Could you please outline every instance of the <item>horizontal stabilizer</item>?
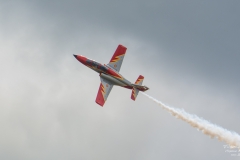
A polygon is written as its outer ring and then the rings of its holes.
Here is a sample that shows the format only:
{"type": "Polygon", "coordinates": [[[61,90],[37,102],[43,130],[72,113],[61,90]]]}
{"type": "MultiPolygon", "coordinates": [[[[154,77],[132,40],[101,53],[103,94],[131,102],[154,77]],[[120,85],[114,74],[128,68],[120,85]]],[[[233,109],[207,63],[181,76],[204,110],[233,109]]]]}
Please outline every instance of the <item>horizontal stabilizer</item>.
{"type": "Polygon", "coordinates": [[[148,87],[144,86],[142,86],[142,85],[144,78],[141,74],[136,81],[135,84],[132,84],[133,88],[132,90],[131,99],[135,101],[140,90],[141,91],[145,91],[149,89],[148,87]]]}
{"type": "Polygon", "coordinates": [[[131,99],[135,101],[137,97],[139,90],[135,88],[132,89],[131,99]]]}

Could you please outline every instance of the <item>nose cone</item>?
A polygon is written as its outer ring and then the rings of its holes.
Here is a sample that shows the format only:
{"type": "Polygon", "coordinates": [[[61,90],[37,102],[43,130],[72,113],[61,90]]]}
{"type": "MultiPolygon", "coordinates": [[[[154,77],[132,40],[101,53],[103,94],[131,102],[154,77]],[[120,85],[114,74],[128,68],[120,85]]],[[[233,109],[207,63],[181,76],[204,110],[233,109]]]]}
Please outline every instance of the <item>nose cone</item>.
{"type": "Polygon", "coordinates": [[[74,56],[77,60],[85,65],[86,63],[87,58],[83,56],[79,55],[74,55],[74,56]]]}

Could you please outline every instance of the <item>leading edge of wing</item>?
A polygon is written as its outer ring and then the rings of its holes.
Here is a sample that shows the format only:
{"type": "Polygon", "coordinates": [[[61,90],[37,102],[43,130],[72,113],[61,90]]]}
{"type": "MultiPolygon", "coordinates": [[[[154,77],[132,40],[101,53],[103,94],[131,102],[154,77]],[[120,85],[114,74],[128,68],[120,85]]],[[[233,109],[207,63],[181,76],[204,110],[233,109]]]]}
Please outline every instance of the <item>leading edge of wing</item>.
{"type": "Polygon", "coordinates": [[[122,45],[118,45],[118,46],[109,63],[108,64],[109,66],[119,72],[124,58],[127,48],[122,45]]]}
{"type": "Polygon", "coordinates": [[[113,85],[114,84],[112,84],[106,80],[102,78],[101,79],[100,77],[101,81],[98,92],[95,102],[101,106],[103,107],[103,106],[107,99],[110,92],[111,92],[113,85]]]}

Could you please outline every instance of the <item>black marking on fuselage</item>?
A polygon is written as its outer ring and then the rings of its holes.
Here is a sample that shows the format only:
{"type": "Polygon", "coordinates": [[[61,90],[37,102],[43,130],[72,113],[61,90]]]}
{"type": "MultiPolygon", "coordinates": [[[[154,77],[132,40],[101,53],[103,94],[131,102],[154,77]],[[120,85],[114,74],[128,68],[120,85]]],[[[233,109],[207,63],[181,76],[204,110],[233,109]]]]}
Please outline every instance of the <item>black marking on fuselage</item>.
{"type": "Polygon", "coordinates": [[[88,59],[86,60],[86,64],[94,68],[95,69],[100,70],[98,71],[106,73],[108,69],[108,68],[101,64],[92,60],[88,59]]]}

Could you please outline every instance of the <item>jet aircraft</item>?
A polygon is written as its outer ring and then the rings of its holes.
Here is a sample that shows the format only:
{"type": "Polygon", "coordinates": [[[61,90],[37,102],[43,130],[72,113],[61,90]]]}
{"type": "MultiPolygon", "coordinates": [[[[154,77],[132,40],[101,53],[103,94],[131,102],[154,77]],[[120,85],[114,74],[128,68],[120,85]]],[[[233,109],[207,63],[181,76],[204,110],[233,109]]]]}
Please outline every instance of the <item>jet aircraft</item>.
{"type": "Polygon", "coordinates": [[[137,97],[139,91],[143,91],[143,92],[149,89],[148,87],[142,85],[144,78],[141,74],[134,84],[129,81],[122,76],[119,72],[126,52],[127,48],[122,45],[119,45],[116,50],[108,64],[103,64],[103,65],[93,60],[87,58],[81,55],[74,55],[74,56],[79,62],[99,73],[100,79],[101,81],[97,96],[95,102],[101,106],[103,107],[104,104],[108,97],[108,96],[112,89],[114,85],[120,86],[132,90],[131,99],[135,101],[137,97]]]}

